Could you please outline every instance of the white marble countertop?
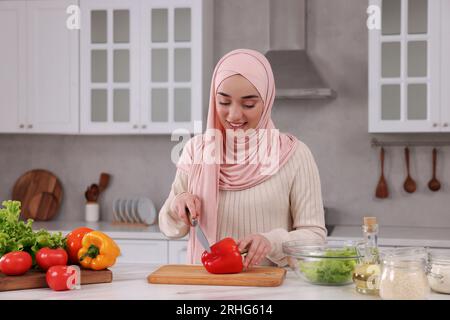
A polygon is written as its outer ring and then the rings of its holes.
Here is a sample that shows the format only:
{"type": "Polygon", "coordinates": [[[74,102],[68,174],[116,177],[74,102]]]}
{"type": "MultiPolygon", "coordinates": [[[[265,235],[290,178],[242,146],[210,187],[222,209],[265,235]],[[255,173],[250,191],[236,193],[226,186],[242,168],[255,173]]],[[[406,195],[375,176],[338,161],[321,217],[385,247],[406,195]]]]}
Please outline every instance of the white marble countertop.
{"type": "MultiPolygon", "coordinates": [[[[419,246],[435,248],[450,248],[450,228],[438,228],[416,227],[381,226],[379,228],[378,244],[381,246],[419,246]]],[[[341,239],[355,240],[362,239],[362,230],[361,226],[338,225],[333,227],[332,231],[329,235],[329,239],[343,240],[341,239]]]]}
{"type": "MultiPolygon", "coordinates": [[[[84,226],[107,233],[111,237],[115,239],[151,240],[169,240],[160,230],[158,225],[156,224],[148,226],[136,225],[117,224],[110,222],[103,221],[97,222],[92,222],[78,221],[74,222],[60,221],[34,221],[32,226],[33,230],[45,229],[51,232],[58,232],[60,231],[65,235],[76,228],[84,226]]],[[[187,240],[187,237],[179,239],[170,239],[171,240],[187,240]]]]}
{"type": "MultiPolygon", "coordinates": [[[[21,299],[84,300],[94,299],[101,300],[381,300],[377,297],[363,295],[356,292],[353,284],[337,287],[312,285],[298,278],[293,272],[289,270],[283,284],[277,287],[253,287],[186,285],[149,284],[146,279],[147,275],[157,269],[158,265],[138,264],[118,264],[111,268],[113,272],[113,283],[83,285],[79,290],[56,292],[48,288],[0,292],[0,300],[8,299],[13,300],[21,299]]],[[[432,292],[429,299],[436,300],[450,300],[450,295],[440,294],[432,292]]]]}
{"type": "MultiPolygon", "coordinates": [[[[37,230],[41,228],[47,229],[51,232],[61,231],[65,234],[78,227],[85,226],[105,232],[115,239],[161,240],[169,240],[166,236],[162,234],[157,224],[148,226],[138,226],[132,225],[114,224],[110,222],[86,222],[82,221],[76,222],[54,221],[43,222],[35,221],[33,224],[33,229],[37,230]]],[[[380,226],[379,238],[378,242],[380,246],[420,246],[436,248],[450,248],[450,228],[401,227],[387,226],[380,226]]],[[[338,225],[333,227],[330,234],[328,235],[330,240],[340,240],[344,239],[353,240],[357,240],[362,239],[362,231],[361,226],[338,225]]],[[[187,237],[179,239],[170,239],[171,240],[187,240],[187,237]]]]}

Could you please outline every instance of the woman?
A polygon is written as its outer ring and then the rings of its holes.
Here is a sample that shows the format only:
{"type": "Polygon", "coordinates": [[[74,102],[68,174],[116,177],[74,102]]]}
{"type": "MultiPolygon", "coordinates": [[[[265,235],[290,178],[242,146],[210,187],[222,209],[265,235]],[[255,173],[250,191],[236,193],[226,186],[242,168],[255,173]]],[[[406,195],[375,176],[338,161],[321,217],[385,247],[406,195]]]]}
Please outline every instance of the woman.
{"type": "Polygon", "coordinates": [[[247,249],[248,253],[244,261],[244,267],[249,268],[255,265],[287,265],[287,260],[282,250],[282,242],[292,240],[325,240],[326,234],[320,180],[316,164],[308,147],[291,135],[278,133],[271,119],[271,111],[275,96],[275,85],[271,67],[265,56],[254,50],[240,49],[227,53],[217,64],[212,77],[206,134],[194,136],[184,147],[170,193],[159,214],[159,228],[169,238],[181,238],[189,233],[188,262],[199,264],[203,248],[196,238],[186,213],[187,208],[193,218],[197,218],[211,245],[227,236],[236,239],[241,251],[247,249]],[[273,159],[276,155],[276,166],[269,170],[264,170],[269,161],[261,161],[260,154],[273,155],[263,159],[273,159]],[[213,155],[215,161],[207,161],[204,155],[213,155]],[[215,151],[210,153],[205,152],[211,145],[211,141],[215,151]],[[266,133],[270,133],[267,139],[257,139],[266,133]],[[239,139],[243,133],[248,137],[239,139]],[[238,136],[237,144],[233,136],[238,136]]]}

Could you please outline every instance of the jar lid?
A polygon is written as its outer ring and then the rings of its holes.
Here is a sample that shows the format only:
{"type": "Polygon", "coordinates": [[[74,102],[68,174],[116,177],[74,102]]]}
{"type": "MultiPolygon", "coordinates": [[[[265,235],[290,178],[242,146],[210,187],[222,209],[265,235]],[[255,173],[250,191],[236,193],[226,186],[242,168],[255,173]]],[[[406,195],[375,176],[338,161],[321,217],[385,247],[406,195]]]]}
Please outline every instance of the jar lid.
{"type": "Polygon", "coordinates": [[[428,252],[428,256],[430,263],[442,264],[446,265],[450,265],[450,252],[443,250],[433,250],[428,252]]]}

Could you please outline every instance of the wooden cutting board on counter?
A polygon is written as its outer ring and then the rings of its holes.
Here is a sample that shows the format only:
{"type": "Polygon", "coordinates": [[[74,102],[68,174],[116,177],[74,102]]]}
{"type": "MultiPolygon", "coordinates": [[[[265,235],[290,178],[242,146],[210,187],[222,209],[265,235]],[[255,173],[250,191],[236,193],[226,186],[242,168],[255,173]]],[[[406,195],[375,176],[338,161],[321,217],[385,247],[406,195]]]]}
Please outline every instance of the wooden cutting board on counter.
{"type": "MultiPolygon", "coordinates": [[[[48,288],[46,280],[46,273],[42,271],[34,270],[29,270],[26,274],[19,276],[7,276],[0,273],[0,292],[2,291],[21,290],[25,289],[48,288]]],[[[81,269],[81,285],[101,283],[108,283],[112,282],[113,276],[112,271],[107,269],[103,270],[96,271],[92,270],[81,269]]]]}
{"type": "Polygon", "coordinates": [[[237,274],[211,274],[201,265],[164,265],[149,275],[147,279],[149,283],[160,284],[202,285],[231,286],[246,286],[269,287],[275,287],[281,285],[286,275],[286,269],[275,267],[255,267],[237,274]]]}
{"type": "Polygon", "coordinates": [[[13,188],[12,195],[12,199],[21,201],[21,216],[24,220],[31,218],[37,221],[44,221],[52,219],[57,214],[62,202],[63,190],[60,180],[51,172],[43,169],[36,169],[24,173],[16,182],[13,188]]]}

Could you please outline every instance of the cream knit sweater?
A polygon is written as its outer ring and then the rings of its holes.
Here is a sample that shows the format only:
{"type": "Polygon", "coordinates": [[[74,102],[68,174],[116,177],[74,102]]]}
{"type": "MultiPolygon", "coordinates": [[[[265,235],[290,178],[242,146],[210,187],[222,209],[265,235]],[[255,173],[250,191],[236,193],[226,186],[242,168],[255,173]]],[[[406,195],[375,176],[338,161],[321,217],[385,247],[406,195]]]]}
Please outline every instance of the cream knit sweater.
{"type": "MultiPolygon", "coordinates": [[[[312,239],[325,240],[327,233],[324,221],[324,214],[319,173],[313,157],[308,147],[301,141],[298,145],[293,155],[288,161],[275,175],[263,182],[251,188],[239,191],[233,191],[219,190],[217,241],[226,237],[231,237],[237,240],[250,234],[259,233],[266,237],[272,245],[272,250],[260,264],[265,265],[275,265],[283,266],[287,264],[287,259],[282,250],[282,243],[291,240],[307,240],[312,239]]],[[[159,213],[159,228],[168,238],[180,238],[186,236],[189,232],[189,227],[182,222],[170,208],[173,200],[179,194],[187,191],[188,177],[184,171],[178,170],[169,195],[159,213]]]]}

